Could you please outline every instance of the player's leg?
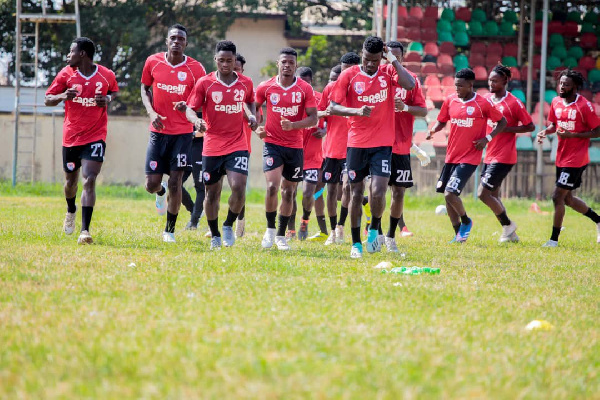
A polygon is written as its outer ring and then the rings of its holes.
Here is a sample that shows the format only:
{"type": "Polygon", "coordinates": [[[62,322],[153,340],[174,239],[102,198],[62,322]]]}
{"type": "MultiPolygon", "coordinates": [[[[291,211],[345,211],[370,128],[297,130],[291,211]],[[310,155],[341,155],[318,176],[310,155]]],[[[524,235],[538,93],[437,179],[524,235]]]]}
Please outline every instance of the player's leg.
{"type": "Polygon", "coordinates": [[[369,202],[371,213],[371,222],[367,238],[367,251],[371,253],[381,251],[381,247],[384,241],[383,235],[381,231],[381,220],[386,204],[386,194],[391,172],[392,156],[391,147],[381,147],[368,150],[369,158],[368,164],[371,177],[369,202]]]}
{"type": "Polygon", "coordinates": [[[186,189],[184,185],[187,180],[191,174],[191,170],[192,169],[184,171],[184,173],[182,179],[182,204],[190,214],[193,212],[194,203],[188,190],[186,189]]]}
{"type": "Polygon", "coordinates": [[[325,217],[325,202],[323,194],[325,185],[321,181],[321,170],[319,170],[319,181],[315,189],[315,196],[317,196],[314,203],[315,214],[320,231],[320,232],[312,236],[309,240],[322,241],[326,241],[328,237],[326,220],[325,217]]]}
{"type": "Polygon", "coordinates": [[[338,189],[338,195],[340,199],[341,204],[339,217],[336,228],[336,243],[344,243],[344,230],[345,222],[347,218],[349,212],[349,208],[351,196],[350,185],[346,174],[344,174],[343,182],[340,185],[338,189]]]}
{"type": "Polygon", "coordinates": [[[456,237],[457,242],[465,242],[468,238],[474,222],[468,217],[460,196],[468,180],[478,166],[469,164],[459,164],[454,169],[446,186],[445,191],[446,202],[451,205],[458,215],[460,219],[460,224],[459,231],[456,237]]]}
{"type": "Polygon", "coordinates": [[[558,241],[562,226],[564,218],[565,212],[566,199],[570,192],[570,190],[556,186],[552,194],[552,199],[554,207],[553,223],[552,232],[551,236],[549,241],[544,244],[544,247],[555,247],[558,245],[558,241]]]}
{"type": "Polygon", "coordinates": [[[565,200],[565,204],[570,207],[574,210],[582,214],[587,217],[591,220],[596,224],[597,232],[597,243],[600,243],[600,216],[580,198],[576,197],[573,193],[573,191],[570,191],[565,200]]]}
{"type": "Polygon", "coordinates": [[[325,244],[328,245],[336,243],[336,239],[337,237],[336,232],[338,221],[337,211],[338,193],[339,183],[335,182],[328,182],[327,186],[326,207],[330,222],[330,226],[331,232],[329,237],[325,244]]]}
{"type": "Polygon", "coordinates": [[[412,173],[410,163],[410,155],[406,155],[392,154],[392,162],[391,173],[389,181],[391,188],[390,225],[385,240],[386,248],[391,252],[397,252],[398,250],[395,240],[395,232],[403,215],[404,198],[405,190],[413,185],[412,173]]]}
{"type": "Polygon", "coordinates": [[[274,242],[276,234],[276,224],[278,201],[278,194],[281,183],[283,166],[281,165],[276,168],[265,172],[266,184],[265,207],[265,212],[267,223],[267,228],[262,240],[262,248],[271,248],[274,242]]]}
{"type": "Polygon", "coordinates": [[[369,149],[355,148],[349,147],[347,151],[347,161],[348,177],[350,184],[351,196],[350,205],[350,219],[352,239],[351,258],[361,258],[363,251],[361,237],[360,233],[365,184],[365,179],[369,173],[369,149]]]}
{"type": "Polygon", "coordinates": [[[78,188],[79,170],[81,163],[80,152],[81,154],[81,146],[75,147],[62,147],[63,159],[63,169],[65,173],[65,181],[63,187],[67,208],[63,225],[63,231],[68,235],[72,234],[75,230],[76,206],[76,196],[78,188]]]}
{"type": "MultiPolygon", "coordinates": [[[[293,205],[292,212],[289,219],[287,227],[286,238],[289,240],[294,239],[296,236],[296,232],[295,225],[297,210],[297,187],[296,190],[293,195],[293,205]]],[[[300,240],[304,240],[306,238],[299,238],[300,240]]]]}
{"type": "Polygon", "coordinates": [[[168,161],[164,159],[167,146],[167,138],[162,134],[154,132],[150,132],[150,136],[147,148],[145,166],[145,188],[147,192],[156,195],[156,199],[155,204],[158,215],[163,215],[167,212],[166,183],[162,183],[163,174],[169,170],[168,161]]]}
{"type": "Polygon", "coordinates": [[[233,225],[244,206],[246,197],[246,190],[249,154],[247,151],[238,151],[228,156],[225,162],[225,166],[228,182],[232,192],[228,201],[228,214],[223,224],[223,239],[225,247],[232,247],[235,241],[235,237],[233,229],[233,225]]]}
{"type": "Polygon", "coordinates": [[[511,169],[513,165],[507,164],[492,163],[494,164],[485,164],[481,176],[481,182],[478,191],[478,196],[480,200],[490,208],[502,226],[503,230],[499,240],[501,242],[518,241],[519,239],[516,233],[517,225],[508,218],[505,207],[501,201],[499,192],[501,184],[511,169]]]}
{"type": "Polygon", "coordinates": [[[95,187],[96,179],[101,170],[102,162],[82,159],[82,167],[81,167],[83,182],[83,187],[81,199],[82,209],[82,222],[81,231],[78,243],[83,244],[90,244],[94,241],[89,233],[89,228],[91,221],[96,198],[95,187]]]}

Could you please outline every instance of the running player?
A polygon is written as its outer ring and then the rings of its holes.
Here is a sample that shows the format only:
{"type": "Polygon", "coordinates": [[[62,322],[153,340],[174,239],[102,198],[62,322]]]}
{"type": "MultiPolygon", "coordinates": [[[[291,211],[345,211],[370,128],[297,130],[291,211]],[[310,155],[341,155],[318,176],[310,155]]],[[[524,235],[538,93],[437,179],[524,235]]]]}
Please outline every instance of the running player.
{"type": "Polygon", "coordinates": [[[583,76],[578,71],[566,70],[560,74],[558,88],[559,95],[553,99],[548,117],[549,126],[537,134],[539,144],[547,135],[556,132],[558,136],[558,146],[556,158],[556,184],[552,197],[554,205],[554,218],[551,238],[542,247],[557,247],[565,211],[565,205],[591,219],[597,225],[597,243],[600,243],[600,216],[581,199],[572,194],[581,184],[581,177],[589,162],[589,154],[590,138],[600,137],[600,120],[596,115],[591,103],[578,93],[584,82],[583,76]]]}
{"type": "Polygon", "coordinates": [[[175,242],[174,230],[181,202],[182,177],[185,170],[189,168],[191,145],[193,137],[193,126],[186,118],[185,114],[176,110],[175,106],[178,102],[185,101],[199,78],[205,75],[205,69],[199,62],[184,54],[187,43],[187,30],[182,25],[176,24],[169,28],[166,40],[167,52],[156,53],[147,58],[143,70],[141,82],[141,95],[142,101],[150,118],[150,137],[147,150],[145,170],[146,174],[146,191],[156,194],[156,204],[159,215],[167,214],[166,226],[161,239],[166,242],[175,242]],[[168,187],[168,208],[166,196],[167,185],[161,182],[163,174],[169,174],[168,187]]]}
{"type": "MultiPolygon", "coordinates": [[[[185,227],[186,230],[196,230],[200,218],[203,213],[204,208],[205,190],[205,186],[203,182],[201,174],[202,170],[202,155],[204,139],[204,133],[194,128],[194,136],[192,140],[191,151],[191,157],[192,169],[185,170],[182,179],[182,204],[190,213],[190,220],[185,227]],[[183,185],[190,176],[192,177],[196,194],[195,200],[193,202],[190,195],[183,185]]],[[[201,117],[201,113],[198,113],[198,117],[201,117]]]]}
{"type": "Polygon", "coordinates": [[[67,59],[67,66],[62,69],[55,78],[46,93],[45,106],[55,106],[64,100],[65,104],[65,115],[63,127],[63,169],[65,173],[64,191],[67,204],[67,211],[64,222],[63,230],[68,236],[75,231],[76,204],[75,206],[80,166],[82,171],[83,187],[81,200],[82,210],[82,223],[78,243],[83,244],[94,243],[89,231],[96,198],[95,187],[96,179],[101,170],[105,154],[107,130],[107,106],[118,89],[114,72],[93,62],[96,47],[91,40],[85,37],[79,37],[72,42],[67,59]]]}
{"type": "Polygon", "coordinates": [[[468,180],[481,161],[483,149],[491,139],[504,129],[506,125],[506,120],[500,111],[494,107],[490,101],[480,96],[473,91],[473,84],[475,76],[472,70],[466,68],[458,71],[455,76],[456,93],[445,99],[443,103],[436,123],[427,134],[427,141],[436,133],[441,130],[450,122],[450,131],[444,167],[437,183],[437,193],[444,193],[449,217],[455,232],[455,238],[450,242],[465,242],[468,238],[473,225],[472,221],[468,216],[461,200],[460,195],[468,180]],[[486,134],[487,120],[498,123],[490,133],[486,134]]]}
{"type": "Polygon", "coordinates": [[[370,187],[372,220],[367,239],[367,252],[376,252],[381,250],[381,245],[377,238],[382,215],[385,207],[385,195],[390,174],[391,151],[395,136],[392,121],[394,117],[394,104],[393,91],[399,85],[410,91],[416,86],[413,77],[403,68],[394,55],[389,52],[380,37],[368,37],[365,41],[363,47],[362,65],[349,68],[342,73],[335,85],[331,99],[331,114],[349,116],[349,126],[347,159],[348,177],[350,181],[352,194],[351,211],[352,248],[350,257],[357,258],[362,257],[362,245],[360,235],[360,224],[363,195],[365,186],[364,181],[368,174],[372,177],[370,187]],[[387,67],[380,65],[384,54],[394,67],[394,73],[390,73],[387,67]]]}
{"type": "Polygon", "coordinates": [[[236,59],[236,45],[230,41],[219,41],[215,49],[215,60],[218,70],[199,79],[187,101],[186,115],[189,121],[199,128],[206,123],[205,141],[202,160],[203,170],[202,175],[206,190],[205,211],[211,234],[211,249],[220,249],[222,244],[226,247],[232,247],[235,241],[233,225],[244,205],[249,155],[246,131],[242,128],[245,121],[244,102],[250,110],[249,122],[253,130],[258,126],[255,115],[253,85],[250,79],[234,71],[236,59]],[[218,227],[218,215],[222,186],[222,178],[226,175],[232,192],[229,199],[229,208],[227,217],[223,224],[223,240],[218,227]],[[196,112],[203,108],[204,122],[196,116],[196,112]]]}
{"type": "MultiPolygon", "coordinates": [[[[422,92],[421,85],[416,75],[408,71],[415,81],[415,87],[409,91],[398,86],[395,90],[396,105],[398,108],[395,113],[395,139],[392,149],[391,172],[389,183],[391,190],[390,223],[389,229],[385,238],[385,244],[388,252],[399,252],[395,240],[395,232],[402,219],[402,232],[409,232],[404,222],[403,213],[405,189],[413,186],[413,182],[410,159],[410,155],[412,144],[414,117],[425,117],[427,113],[426,103],[422,92]]],[[[400,42],[391,41],[386,44],[390,52],[402,63],[404,52],[404,47],[400,42]]],[[[392,64],[386,64],[391,73],[393,69],[392,64]]]]}
{"type": "Polygon", "coordinates": [[[290,250],[285,236],[285,232],[292,210],[292,198],[298,183],[303,179],[303,129],[316,125],[318,121],[316,103],[312,87],[301,79],[295,77],[297,53],[293,48],[283,48],[280,53],[277,63],[278,75],[260,84],[256,91],[256,107],[260,108],[263,103],[267,102],[266,126],[257,130],[259,136],[264,137],[263,164],[267,186],[265,204],[267,228],[262,241],[262,248],[271,248],[275,242],[278,250],[290,250]],[[274,228],[277,212],[278,194],[280,186],[282,194],[278,229],[274,228]]]}
{"type": "MultiPolygon", "coordinates": [[[[486,96],[504,116],[507,122],[507,127],[488,144],[484,161],[484,166],[481,176],[481,181],[478,191],[479,199],[485,203],[494,213],[502,226],[502,233],[499,239],[500,243],[509,242],[516,242],[520,239],[516,233],[517,225],[507,217],[506,209],[500,199],[500,188],[501,184],[517,161],[516,138],[516,133],[526,133],[534,130],[535,126],[521,101],[505,89],[511,77],[511,72],[509,68],[499,64],[493,68],[488,79],[489,88],[491,93],[486,96]]],[[[494,123],[489,123],[487,130],[489,134],[494,128],[494,123]]]]}

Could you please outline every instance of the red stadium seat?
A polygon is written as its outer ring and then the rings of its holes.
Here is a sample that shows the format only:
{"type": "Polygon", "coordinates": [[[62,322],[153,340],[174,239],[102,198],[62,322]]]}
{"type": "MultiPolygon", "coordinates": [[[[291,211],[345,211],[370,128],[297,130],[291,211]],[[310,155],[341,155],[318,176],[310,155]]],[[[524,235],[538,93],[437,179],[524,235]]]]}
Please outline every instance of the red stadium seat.
{"type": "Polygon", "coordinates": [[[409,62],[404,62],[403,65],[406,69],[418,75],[420,75],[421,67],[421,63],[409,62]]]}
{"type": "Polygon", "coordinates": [[[466,7],[459,7],[455,12],[455,19],[457,20],[461,20],[466,22],[470,22],[471,18],[471,12],[470,8],[466,7]]]}
{"type": "Polygon", "coordinates": [[[475,75],[475,80],[480,81],[487,81],[488,77],[488,73],[485,67],[480,65],[478,65],[473,67],[473,71],[475,75]]]}
{"type": "Polygon", "coordinates": [[[521,80],[521,74],[518,68],[514,67],[510,67],[511,74],[511,78],[514,80],[521,80]]]}
{"type": "Polygon", "coordinates": [[[451,42],[444,42],[440,44],[440,53],[450,55],[448,56],[452,57],[457,54],[456,53],[456,49],[453,43],[451,42]]]}
{"type": "Polygon", "coordinates": [[[538,69],[541,67],[541,55],[537,54],[535,56],[534,54],[533,65],[534,67],[538,69]]]}
{"type": "Polygon", "coordinates": [[[428,132],[420,131],[416,131],[414,135],[412,140],[416,145],[420,145],[422,142],[426,141],[427,133],[428,132]]]}
{"type": "MultiPolygon", "coordinates": [[[[427,55],[431,55],[435,57],[439,57],[439,48],[435,42],[429,42],[425,44],[424,49],[424,54],[427,55]]],[[[595,66],[595,62],[594,60],[594,64],[595,66]]]]}
{"type": "Polygon", "coordinates": [[[591,91],[586,89],[583,89],[579,91],[579,94],[584,97],[591,102],[593,101],[593,95],[591,91]]]}
{"type": "Polygon", "coordinates": [[[481,66],[485,65],[486,61],[486,57],[482,54],[478,52],[471,52],[471,54],[469,57],[469,65],[472,67],[477,66],[481,66]]]}
{"type": "Polygon", "coordinates": [[[476,90],[476,93],[481,96],[483,96],[489,93],[489,90],[486,88],[480,88],[476,90]]]}
{"type": "Polygon", "coordinates": [[[503,53],[503,47],[501,43],[495,42],[493,42],[489,44],[488,43],[486,55],[493,54],[497,55],[501,58],[504,54],[503,53]]]}
{"type": "Polygon", "coordinates": [[[442,94],[444,98],[446,98],[456,93],[456,90],[454,86],[450,87],[451,86],[443,86],[442,89],[442,94]]]}
{"type": "Polygon", "coordinates": [[[444,99],[442,91],[442,89],[438,87],[431,87],[427,89],[427,98],[434,102],[442,102],[444,99]]]}
{"type": "Polygon", "coordinates": [[[407,19],[408,17],[408,12],[406,6],[399,5],[398,8],[398,18],[407,19]]]}
{"type": "Polygon", "coordinates": [[[593,103],[599,104],[600,106],[600,92],[597,92],[593,97],[593,103]]]}
{"type": "Polygon", "coordinates": [[[406,31],[406,37],[411,41],[415,41],[420,42],[421,40],[421,32],[420,27],[415,27],[417,28],[407,28],[406,31]]]}
{"type": "Polygon", "coordinates": [[[403,26],[398,26],[397,29],[397,36],[398,40],[403,41],[408,41],[406,37],[406,28],[403,26]]]}
{"type": "Polygon", "coordinates": [[[434,74],[439,74],[439,71],[435,63],[423,63],[420,71],[421,75],[434,74]]]}
{"type": "Polygon", "coordinates": [[[470,50],[471,56],[474,52],[483,56],[487,53],[487,47],[485,43],[481,42],[472,42],[471,45],[470,50]]]}
{"type": "Polygon", "coordinates": [[[434,134],[431,140],[434,147],[447,147],[447,137],[444,131],[439,131],[434,134]]]}
{"type": "Polygon", "coordinates": [[[485,60],[485,66],[490,69],[494,67],[499,63],[501,62],[501,56],[496,53],[488,53],[485,60]]]}
{"type": "MultiPolygon", "coordinates": [[[[523,66],[522,66],[520,71],[521,73],[522,80],[527,80],[528,75],[528,67],[529,66],[525,65],[523,66]]],[[[532,73],[533,71],[533,78],[534,80],[538,80],[539,78],[539,67],[534,67],[532,73]]]]}
{"type": "Polygon", "coordinates": [[[436,6],[430,6],[425,8],[424,14],[424,18],[429,19],[431,19],[437,21],[439,18],[439,8],[436,6]]]}
{"type": "Polygon", "coordinates": [[[573,70],[581,73],[583,77],[583,78],[587,80],[588,76],[588,70],[584,69],[579,66],[574,68],[573,69],[573,70]]]}
{"type": "Polygon", "coordinates": [[[511,56],[517,58],[518,56],[518,45],[515,43],[511,43],[504,44],[503,52],[503,56],[507,56],[505,57],[511,56]]]}
{"type": "Polygon", "coordinates": [[[455,68],[453,64],[441,64],[443,65],[437,67],[439,67],[440,74],[444,76],[454,76],[455,72],[455,68]]]}
{"type": "Polygon", "coordinates": [[[455,80],[454,76],[445,76],[442,78],[441,85],[443,87],[450,87],[454,88],[454,80],[455,80]]]}
{"type": "MultiPolygon", "coordinates": [[[[564,30],[563,35],[567,37],[576,37],[578,34],[579,28],[579,24],[578,26],[577,22],[571,21],[567,21],[564,25],[564,30]]],[[[554,32],[549,32],[552,33],[554,32]]]]}
{"type": "Polygon", "coordinates": [[[404,62],[416,63],[420,63],[421,61],[421,55],[419,55],[419,53],[413,51],[409,51],[404,57],[404,62]]]}
{"type": "Polygon", "coordinates": [[[423,14],[424,16],[423,9],[420,7],[416,6],[411,8],[409,12],[409,19],[412,18],[419,20],[423,19],[423,14]]]}
{"type": "Polygon", "coordinates": [[[437,20],[436,20],[432,18],[423,18],[420,22],[421,29],[429,29],[436,30],[437,28],[437,20]]]}
{"type": "Polygon", "coordinates": [[[426,87],[440,87],[441,85],[440,79],[435,75],[428,75],[425,78],[424,82],[423,80],[423,86],[426,87]]]}
{"type": "Polygon", "coordinates": [[[585,33],[581,36],[580,43],[581,47],[584,49],[595,49],[597,46],[597,39],[595,34],[593,33],[585,33]]]}
{"type": "MultiPolygon", "coordinates": [[[[550,21],[548,25],[548,34],[550,35],[554,33],[557,33],[563,35],[566,30],[566,25],[563,25],[563,23],[559,21],[550,21]]],[[[539,29],[539,34],[543,33],[542,32],[542,21],[538,21],[540,22],[539,29]]],[[[537,35],[538,27],[538,22],[536,22],[536,33],[537,35]]]]}
{"type": "Polygon", "coordinates": [[[555,69],[552,74],[555,81],[558,81],[558,78],[559,76],[562,72],[563,71],[567,69],[568,68],[564,66],[560,66],[555,69]]]}
{"type": "Polygon", "coordinates": [[[537,112],[539,115],[540,109],[542,107],[542,103],[543,105],[544,116],[547,116],[550,111],[550,105],[544,101],[544,102],[537,102],[534,108],[534,112],[537,112]]]}
{"type": "Polygon", "coordinates": [[[442,65],[452,65],[453,67],[453,61],[451,55],[440,53],[437,59],[437,64],[440,69],[442,65]]]}
{"type": "Polygon", "coordinates": [[[426,42],[437,42],[438,36],[437,30],[435,28],[431,29],[422,29],[421,32],[421,41],[426,42]]]}
{"type": "Polygon", "coordinates": [[[409,17],[405,22],[404,24],[406,28],[421,28],[421,21],[418,19],[413,17],[409,17]]]}

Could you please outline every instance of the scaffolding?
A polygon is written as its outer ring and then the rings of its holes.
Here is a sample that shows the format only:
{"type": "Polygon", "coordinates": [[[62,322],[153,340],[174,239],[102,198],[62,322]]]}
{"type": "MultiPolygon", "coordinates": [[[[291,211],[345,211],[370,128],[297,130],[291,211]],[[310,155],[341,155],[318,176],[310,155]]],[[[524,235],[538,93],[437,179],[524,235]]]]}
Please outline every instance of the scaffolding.
{"type": "Polygon", "coordinates": [[[15,108],[13,154],[12,177],[12,185],[16,186],[18,171],[25,171],[29,176],[29,180],[33,181],[35,177],[35,160],[38,107],[43,107],[44,103],[38,103],[39,71],[39,28],[41,23],[75,23],[77,37],[81,36],[79,5],[78,0],[74,0],[75,14],[53,14],[48,12],[48,7],[45,0],[41,0],[42,14],[22,13],[22,0],[16,0],[15,55],[15,108]],[[33,67],[34,73],[33,83],[34,91],[33,101],[31,104],[21,103],[21,85],[23,77],[22,67],[33,67]],[[31,107],[33,116],[32,129],[25,135],[20,129],[20,121],[21,107],[31,107]],[[22,52],[31,51],[31,48],[23,48],[23,38],[34,37],[34,61],[25,63],[22,62],[22,52]],[[34,22],[35,26],[34,32],[22,32],[22,22],[34,22]],[[18,161],[25,159],[24,163],[18,161]]]}

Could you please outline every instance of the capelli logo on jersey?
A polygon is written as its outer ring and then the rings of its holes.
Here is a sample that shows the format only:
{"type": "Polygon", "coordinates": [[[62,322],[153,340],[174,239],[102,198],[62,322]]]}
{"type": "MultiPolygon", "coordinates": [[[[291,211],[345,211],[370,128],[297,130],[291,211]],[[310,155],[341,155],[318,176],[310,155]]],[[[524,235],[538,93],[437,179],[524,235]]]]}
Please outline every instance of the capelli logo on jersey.
{"type": "Polygon", "coordinates": [[[169,85],[161,83],[157,83],[157,88],[165,91],[169,93],[174,94],[183,95],[185,92],[187,85],[182,84],[176,85],[169,85]]]}
{"type": "Polygon", "coordinates": [[[280,98],[279,94],[275,93],[272,93],[270,96],[270,100],[272,104],[273,105],[277,105],[279,103],[280,99],[280,98]]]}
{"type": "Polygon", "coordinates": [[[575,121],[558,121],[557,123],[559,127],[565,130],[571,131],[575,130],[575,121]]]}
{"type": "Polygon", "coordinates": [[[76,103],[80,104],[85,107],[89,107],[96,106],[96,103],[95,98],[83,97],[76,97],[72,100],[75,104],[76,103]]]}
{"type": "Polygon", "coordinates": [[[360,95],[361,94],[365,91],[365,83],[363,82],[355,82],[354,87],[355,92],[360,95]]]}
{"type": "Polygon", "coordinates": [[[222,105],[216,104],[215,106],[215,110],[220,112],[224,112],[228,114],[237,114],[242,112],[243,108],[243,106],[241,102],[239,102],[233,105],[222,105]]]}
{"type": "Polygon", "coordinates": [[[223,100],[223,96],[222,92],[218,92],[214,91],[216,92],[212,92],[212,98],[213,102],[217,103],[218,104],[223,100]]]}
{"type": "Polygon", "coordinates": [[[299,106],[295,105],[297,106],[287,107],[274,107],[272,108],[273,112],[278,113],[283,116],[294,116],[298,115],[299,110],[299,106]]]}
{"type": "Polygon", "coordinates": [[[365,96],[358,96],[358,101],[369,103],[380,103],[385,102],[388,98],[388,89],[383,89],[378,93],[373,95],[365,96]]]}
{"type": "Polygon", "coordinates": [[[462,119],[452,118],[451,121],[452,124],[454,124],[459,127],[468,128],[473,127],[474,119],[475,118],[470,118],[462,119]]]}

